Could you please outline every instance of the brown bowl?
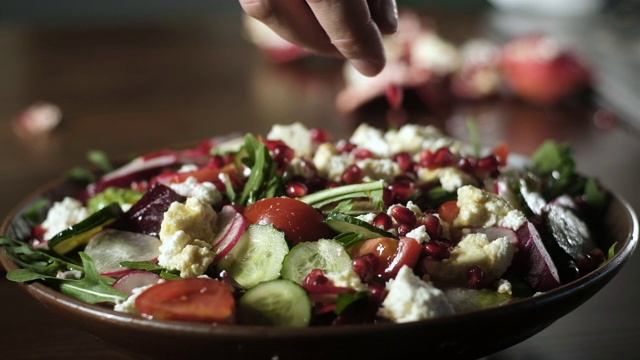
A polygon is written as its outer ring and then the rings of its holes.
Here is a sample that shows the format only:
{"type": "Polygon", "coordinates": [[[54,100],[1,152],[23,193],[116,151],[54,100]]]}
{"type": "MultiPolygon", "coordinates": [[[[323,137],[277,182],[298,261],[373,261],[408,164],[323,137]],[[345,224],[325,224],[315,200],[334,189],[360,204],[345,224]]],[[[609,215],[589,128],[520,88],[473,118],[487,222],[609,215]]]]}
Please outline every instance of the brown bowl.
{"type": "MultiPolygon", "coordinates": [[[[577,280],[540,295],[491,309],[403,324],[354,325],[338,327],[287,328],[256,326],[213,325],[151,320],[118,312],[78,301],[40,283],[18,284],[52,312],[85,331],[121,349],[155,359],[177,359],[200,358],[205,354],[211,354],[217,359],[306,359],[340,359],[344,358],[377,359],[397,358],[418,350],[431,358],[472,359],[488,355],[516,344],[536,334],[589,299],[613,278],[629,258],[637,245],[639,229],[637,215],[625,200],[615,197],[606,215],[606,223],[612,239],[616,244],[616,255],[596,270],[577,280]]],[[[58,200],[78,189],[69,181],[59,181],[37,191],[15,208],[3,222],[0,231],[3,236],[16,236],[16,220],[30,205],[43,198],[58,200]]],[[[19,267],[8,258],[4,249],[0,249],[0,262],[8,272],[19,267]]]]}

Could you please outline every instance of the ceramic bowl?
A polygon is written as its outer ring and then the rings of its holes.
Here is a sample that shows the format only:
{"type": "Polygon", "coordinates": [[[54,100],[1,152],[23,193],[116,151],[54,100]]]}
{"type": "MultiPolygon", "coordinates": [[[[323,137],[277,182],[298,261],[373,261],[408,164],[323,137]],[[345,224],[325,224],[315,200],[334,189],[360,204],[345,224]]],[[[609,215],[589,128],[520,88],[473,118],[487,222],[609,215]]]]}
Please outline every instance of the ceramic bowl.
{"type": "MultiPolygon", "coordinates": [[[[18,284],[53,313],[89,333],[115,346],[138,355],[155,359],[178,359],[201,358],[205,353],[216,359],[260,359],[271,360],[306,359],[387,359],[398,358],[405,354],[423,354],[429,358],[472,359],[488,355],[516,344],[536,334],[589,299],[612,279],[630,257],[638,241],[638,223],[637,216],[627,202],[615,197],[607,213],[607,225],[610,236],[616,243],[616,254],[603,265],[586,276],[541,295],[494,308],[452,316],[401,324],[356,325],[339,327],[284,328],[259,326],[212,325],[152,320],[117,312],[75,300],[39,283],[18,284]]],[[[57,200],[74,191],[73,184],[65,181],[59,181],[36,192],[13,210],[3,222],[0,232],[5,236],[16,236],[19,215],[30,205],[42,198],[57,200]]],[[[18,268],[0,248],[0,261],[7,271],[18,268]]],[[[32,325],[37,328],[37,318],[32,325]]]]}

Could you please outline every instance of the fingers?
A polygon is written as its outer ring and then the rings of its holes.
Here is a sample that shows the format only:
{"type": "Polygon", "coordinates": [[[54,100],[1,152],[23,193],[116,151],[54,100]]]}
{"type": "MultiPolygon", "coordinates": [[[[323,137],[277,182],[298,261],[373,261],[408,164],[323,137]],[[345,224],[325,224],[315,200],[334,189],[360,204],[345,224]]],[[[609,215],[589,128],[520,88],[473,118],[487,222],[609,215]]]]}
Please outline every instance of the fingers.
{"type": "Polygon", "coordinates": [[[378,74],[383,68],[385,64],[385,57],[381,34],[376,24],[373,20],[366,0],[350,0],[346,1],[336,0],[306,0],[320,24],[327,34],[332,44],[345,58],[351,62],[356,69],[365,75],[372,76],[378,74]]]}
{"type": "Polygon", "coordinates": [[[396,0],[238,0],[246,14],[263,22],[284,39],[317,53],[333,55],[341,55],[351,62],[357,70],[365,75],[372,76],[378,74],[385,66],[385,55],[382,40],[382,34],[394,33],[398,25],[396,0]]]}
{"type": "Polygon", "coordinates": [[[339,51],[332,45],[328,36],[305,1],[301,0],[239,0],[241,6],[246,14],[264,23],[280,36],[284,39],[316,53],[328,55],[339,55],[339,51]]]}
{"type": "Polygon", "coordinates": [[[368,5],[372,18],[377,25],[380,31],[384,35],[389,35],[395,33],[398,27],[398,14],[397,5],[395,0],[367,0],[368,5]]]}

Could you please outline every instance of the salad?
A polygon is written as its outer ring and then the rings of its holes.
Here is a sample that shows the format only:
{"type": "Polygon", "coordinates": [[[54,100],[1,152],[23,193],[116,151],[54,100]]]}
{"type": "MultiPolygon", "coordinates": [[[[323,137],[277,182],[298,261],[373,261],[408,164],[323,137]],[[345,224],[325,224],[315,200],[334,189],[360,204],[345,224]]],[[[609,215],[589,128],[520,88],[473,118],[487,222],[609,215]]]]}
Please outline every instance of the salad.
{"type": "Polygon", "coordinates": [[[501,144],[492,149],[457,141],[430,125],[407,124],[385,130],[363,123],[346,139],[334,139],[328,131],[296,123],[273,126],[267,135],[206,139],[192,148],[170,149],[143,154],[115,168],[101,152],[90,153],[99,170],[74,169],[70,174],[78,190],[55,199],[36,201],[12,223],[11,235],[0,238],[7,254],[20,268],[6,274],[12,282],[42,282],[80,301],[151,319],[246,325],[291,326],[338,326],[348,324],[415,321],[499,306],[552,290],[594,270],[612,255],[602,220],[610,195],[595,179],[577,174],[569,145],[546,141],[526,164],[511,167],[508,145],[501,144]]]}

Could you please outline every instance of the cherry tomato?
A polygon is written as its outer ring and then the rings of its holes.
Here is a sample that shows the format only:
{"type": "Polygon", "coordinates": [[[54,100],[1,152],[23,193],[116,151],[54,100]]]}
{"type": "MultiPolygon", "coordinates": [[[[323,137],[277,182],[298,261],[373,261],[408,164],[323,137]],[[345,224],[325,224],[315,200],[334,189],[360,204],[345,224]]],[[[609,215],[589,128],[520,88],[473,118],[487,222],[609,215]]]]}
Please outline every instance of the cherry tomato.
{"type": "Polygon", "coordinates": [[[245,207],[243,214],[252,224],[270,224],[286,234],[288,240],[294,245],[301,242],[314,241],[323,238],[333,238],[333,231],[325,224],[323,215],[315,208],[303,202],[293,198],[284,197],[268,198],[259,200],[245,207]]]}
{"type": "Polygon", "coordinates": [[[438,213],[441,219],[446,222],[450,224],[457,218],[460,210],[455,199],[444,203],[440,205],[438,209],[438,213]]]}
{"type": "Polygon", "coordinates": [[[378,260],[377,265],[373,272],[374,275],[385,280],[395,277],[398,271],[403,265],[407,265],[413,268],[416,265],[421,252],[421,246],[414,238],[403,237],[399,240],[393,238],[381,237],[382,238],[367,239],[350,248],[349,253],[354,258],[370,253],[376,256],[378,260]]]}
{"type": "Polygon", "coordinates": [[[156,319],[193,321],[200,322],[213,322],[232,323],[235,317],[236,305],[232,290],[228,285],[218,280],[203,278],[186,278],[184,279],[168,281],[151,287],[140,294],[135,301],[136,306],[141,313],[151,316],[156,319]]]}
{"type": "Polygon", "coordinates": [[[510,151],[509,145],[506,143],[499,143],[493,150],[493,154],[498,158],[500,166],[504,166],[507,164],[508,158],[510,151]]]}

